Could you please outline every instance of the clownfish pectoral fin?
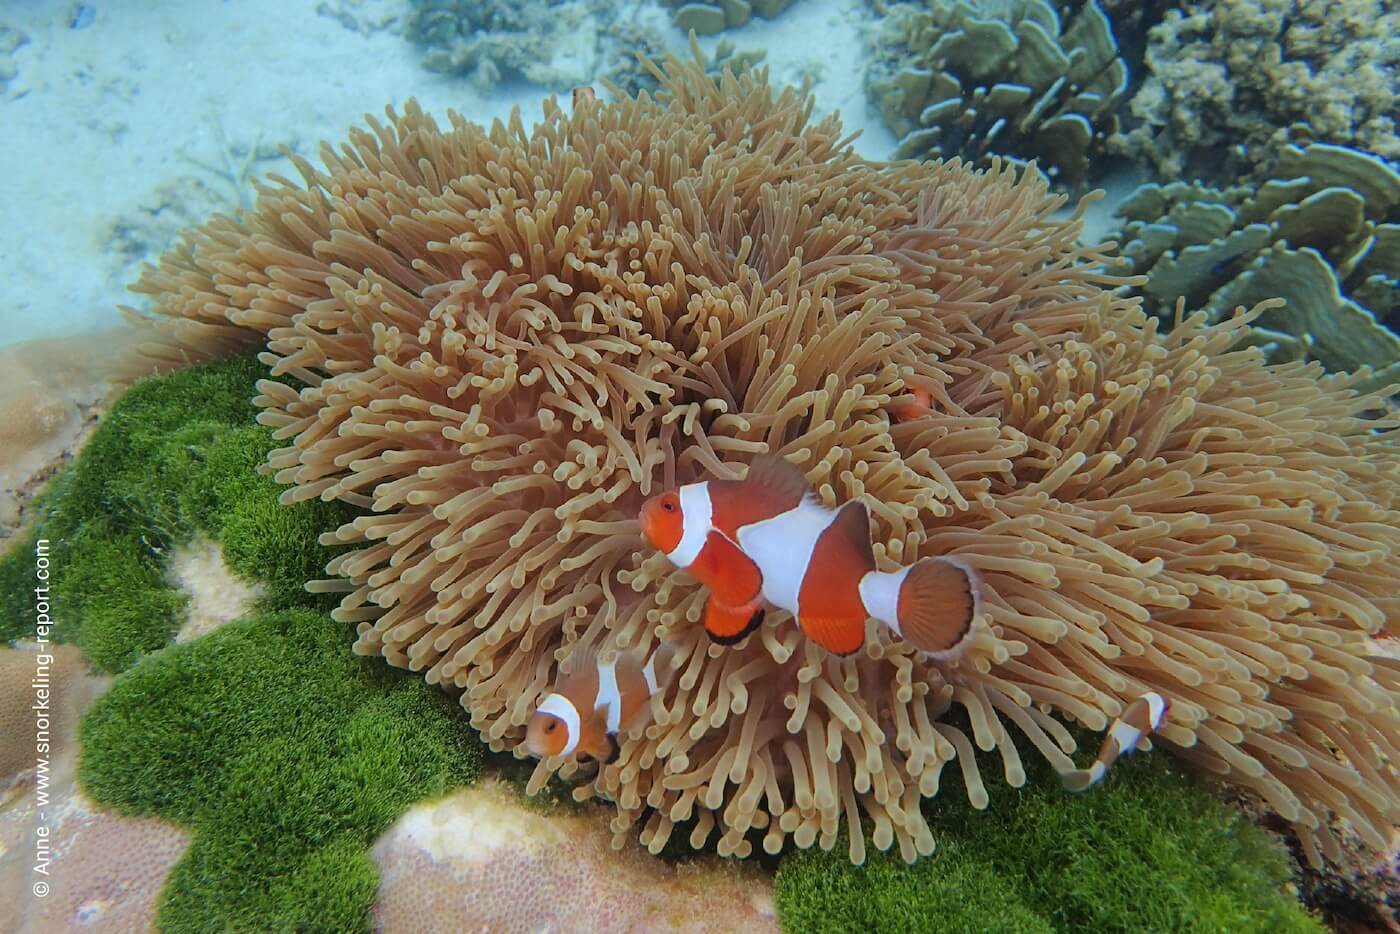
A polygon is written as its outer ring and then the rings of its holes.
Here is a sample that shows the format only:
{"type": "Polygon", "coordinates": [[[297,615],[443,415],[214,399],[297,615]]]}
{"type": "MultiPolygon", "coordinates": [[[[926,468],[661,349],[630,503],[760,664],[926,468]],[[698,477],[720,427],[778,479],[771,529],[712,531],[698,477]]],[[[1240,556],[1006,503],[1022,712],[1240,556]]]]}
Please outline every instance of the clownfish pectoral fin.
{"type": "Polygon", "coordinates": [[[762,576],[757,564],[734,543],[718,532],[711,531],[697,559],[688,569],[692,575],[706,585],[714,597],[727,606],[735,608],[748,605],[758,599],[762,586],[762,576]]]}
{"type": "Polygon", "coordinates": [[[747,636],[761,624],[766,613],[757,600],[743,606],[733,607],[723,604],[711,595],[706,604],[704,618],[704,626],[712,641],[724,645],[734,645],[747,636]]]}
{"type": "Polygon", "coordinates": [[[799,627],[806,636],[834,654],[845,656],[854,653],[863,646],[865,635],[865,618],[854,618],[825,617],[809,613],[799,617],[798,622],[799,627]]]}
{"type": "Polygon", "coordinates": [[[813,490],[802,471],[795,465],[776,455],[767,454],[756,457],[749,467],[745,482],[757,485],[774,492],[784,499],[799,502],[813,490]]]}

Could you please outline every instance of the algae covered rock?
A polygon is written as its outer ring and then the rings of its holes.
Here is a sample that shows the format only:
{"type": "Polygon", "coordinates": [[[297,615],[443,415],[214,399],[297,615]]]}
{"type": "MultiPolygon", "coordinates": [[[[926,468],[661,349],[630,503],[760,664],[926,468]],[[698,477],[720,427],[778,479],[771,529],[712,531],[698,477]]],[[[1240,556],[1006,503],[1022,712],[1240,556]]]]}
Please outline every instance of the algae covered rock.
{"type": "Polygon", "coordinates": [[[1383,0],[1203,0],[1170,12],[1149,31],[1144,81],[1131,100],[1132,128],[1110,143],[1115,150],[1154,167],[1162,178],[1196,177],[1228,182],[1247,173],[1267,176],[1286,143],[1328,142],[1366,150],[1391,159],[1400,158],[1400,139],[1396,125],[1396,103],[1400,85],[1400,10],[1383,0]]]}
{"type": "Polygon", "coordinates": [[[775,881],[777,905],[785,930],[807,932],[902,932],[922,929],[961,934],[1079,931],[1241,931],[1318,932],[1324,929],[1297,901],[1290,887],[1287,853],[1279,843],[1216,800],[1202,785],[1175,772],[1160,755],[1119,762],[1107,782],[1082,795],[1066,794],[1042,763],[1031,764],[1024,788],[998,788],[982,814],[956,794],[925,808],[940,840],[935,854],[910,867],[870,846],[864,866],[852,866],[843,856],[844,840],[831,850],[793,852],[784,857],[775,881]]]}
{"type": "Polygon", "coordinates": [[[878,39],[866,86],[888,125],[901,138],[897,158],[960,157],[980,164],[997,155],[1022,163],[1035,158],[1049,175],[1072,185],[1090,176],[1092,159],[1117,127],[1115,109],[1128,88],[1128,71],[1119,53],[1110,21],[1095,0],[1071,8],[1041,0],[1017,0],[1000,4],[934,1],[891,5],[878,39]]]}
{"type": "Polygon", "coordinates": [[[1376,383],[1400,381],[1400,217],[1400,172],[1374,155],[1323,143],[1305,147],[1285,146],[1273,177],[1264,183],[1221,189],[1183,182],[1143,185],[1118,208],[1125,222],[1119,237],[1134,272],[1148,276],[1142,292],[1151,310],[1170,318],[1179,297],[1189,309],[1206,308],[1216,317],[1276,296],[1287,303],[1260,318],[1273,354],[1280,359],[1316,359],[1332,370],[1351,370],[1365,365],[1377,370],[1376,383]]]}
{"type": "Polygon", "coordinates": [[[685,31],[692,31],[699,35],[714,35],[726,29],[734,29],[744,26],[754,14],[767,19],[775,18],[797,0],[665,0],[672,9],[673,20],[676,26],[685,31]]]}

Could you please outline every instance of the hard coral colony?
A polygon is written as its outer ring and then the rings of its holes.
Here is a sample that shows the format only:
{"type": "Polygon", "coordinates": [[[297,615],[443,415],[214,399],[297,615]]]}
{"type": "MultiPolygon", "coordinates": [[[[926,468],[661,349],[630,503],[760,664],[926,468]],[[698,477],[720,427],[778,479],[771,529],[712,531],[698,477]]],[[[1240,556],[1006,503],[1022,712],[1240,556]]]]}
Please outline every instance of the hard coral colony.
{"type": "Polygon", "coordinates": [[[696,65],[670,62],[658,73],[662,92],[562,113],[552,102],[531,132],[515,117],[486,131],[454,115],[446,132],[412,104],[301,168],[306,188],[278,179],[261,189],[257,210],[211,221],[144,276],[168,362],[266,341],[265,363],[306,386],[261,383],[261,418],[288,444],[268,457],[287,501],[341,498],[364,511],[324,540],[353,546],[313,588],[344,591],[336,618],[359,625],[357,648],[453,688],[492,747],[522,754],[525,725],[575,649],[648,653],[661,641],[675,642],[677,674],[643,733],[624,737],[613,765],[545,758],[531,780],[537,789],[556,771],[588,795],[616,801],[615,834],[660,850],[677,830],[725,855],[834,844],[845,821],[852,861],[864,860],[866,833],[911,861],[936,843],[921,808],[955,762],[974,805],[988,802],[973,749],[996,750],[1011,785],[1025,780],[1014,731],[1063,773],[1073,768],[1063,716],[1100,731],[1133,699],[1153,690],[1171,702],[1160,736],[1185,759],[1254,791],[1296,826],[1310,856],[1337,849],[1336,815],[1377,847],[1400,814],[1396,777],[1400,664],[1372,655],[1367,636],[1394,624],[1400,609],[1400,461],[1395,423],[1363,419],[1376,400],[1351,391],[1357,379],[1299,363],[1266,367],[1258,349],[1234,350],[1252,315],[1209,324],[1194,316],[1165,337],[1102,269],[1103,253],[1076,245],[1080,221],[1051,219],[1061,202],[1035,173],[948,163],[866,163],[845,144],[836,117],[813,122],[811,99],[770,89],[763,74],[711,79],[696,65]],[[645,498],[697,478],[733,479],[764,452],[797,464],[828,508],[859,499],[870,508],[877,566],[889,571],[928,555],[956,555],[982,578],[980,623],[956,662],[932,662],[869,621],[864,651],[840,660],[806,639],[782,612],[734,647],[712,645],[699,624],[705,591],[640,540],[635,518],[645,498]],[[885,409],[914,387],[932,402],[928,416],[892,424],[885,409]]]}

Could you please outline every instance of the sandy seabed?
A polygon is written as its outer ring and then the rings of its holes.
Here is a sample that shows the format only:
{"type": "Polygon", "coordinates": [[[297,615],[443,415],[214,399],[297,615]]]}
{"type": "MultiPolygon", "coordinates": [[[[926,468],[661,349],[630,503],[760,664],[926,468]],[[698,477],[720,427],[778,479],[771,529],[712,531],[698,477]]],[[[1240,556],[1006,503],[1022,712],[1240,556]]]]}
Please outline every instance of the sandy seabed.
{"type": "MultiPolygon", "coordinates": [[[[0,174],[6,181],[0,249],[7,275],[0,277],[0,345],[112,325],[142,262],[157,256],[185,227],[248,202],[248,177],[291,170],[277,152],[283,145],[311,157],[322,140],[338,141],[363,115],[415,96],[433,114],[452,108],[481,123],[504,117],[518,104],[528,124],[539,117],[543,97],[564,90],[504,82],[485,95],[467,79],[430,73],[419,64],[419,53],[398,31],[408,0],[212,0],[82,4],[64,0],[0,6],[0,121],[5,127],[0,174]]],[[[887,157],[895,142],[866,101],[862,87],[863,33],[872,18],[861,0],[803,0],[773,22],[759,19],[729,36],[741,49],[762,48],[777,80],[795,82],[811,74],[821,110],[841,109],[849,128],[863,131],[857,148],[871,159],[887,157]]],[[[686,41],[654,3],[623,4],[617,15],[654,24],[679,53],[686,41]]],[[[721,37],[701,40],[709,53],[721,37]]]]}

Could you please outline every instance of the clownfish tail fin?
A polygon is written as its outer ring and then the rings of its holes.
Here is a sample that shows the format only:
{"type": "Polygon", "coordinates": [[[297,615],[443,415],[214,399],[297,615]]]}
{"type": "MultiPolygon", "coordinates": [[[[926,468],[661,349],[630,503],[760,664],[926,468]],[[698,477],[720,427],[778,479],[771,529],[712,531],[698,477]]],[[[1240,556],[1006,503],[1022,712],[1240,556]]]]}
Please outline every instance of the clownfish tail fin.
{"type": "Polygon", "coordinates": [[[1102,762],[1096,762],[1088,769],[1078,769],[1060,774],[1062,785],[1068,791],[1076,793],[1085,791],[1100,781],[1107,772],[1107,768],[1102,762]]]}
{"type": "Polygon", "coordinates": [[[959,650],[970,638],[973,624],[980,607],[979,580],[975,570],[963,560],[954,557],[924,558],[909,568],[900,585],[897,600],[897,622],[900,635],[920,651],[938,657],[947,657],[959,650]]]}

